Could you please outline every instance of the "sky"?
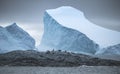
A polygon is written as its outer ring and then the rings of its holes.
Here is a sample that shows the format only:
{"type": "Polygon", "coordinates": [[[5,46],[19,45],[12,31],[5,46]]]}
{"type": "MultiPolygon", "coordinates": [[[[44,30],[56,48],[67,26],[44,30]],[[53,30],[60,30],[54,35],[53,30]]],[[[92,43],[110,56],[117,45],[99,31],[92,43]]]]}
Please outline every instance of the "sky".
{"type": "Polygon", "coordinates": [[[71,6],[78,9],[83,12],[86,18],[93,23],[95,23],[97,25],[107,28],[118,31],[120,31],[120,0],[0,0],[0,26],[4,26],[9,25],[15,22],[21,27],[25,30],[33,37],[34,37],[37,43],[35,44],[37,45],[39,44],[43,34],[44,29],[43,20],[43,16],[46,9],[53,9],[62,6],[71,6]]]}

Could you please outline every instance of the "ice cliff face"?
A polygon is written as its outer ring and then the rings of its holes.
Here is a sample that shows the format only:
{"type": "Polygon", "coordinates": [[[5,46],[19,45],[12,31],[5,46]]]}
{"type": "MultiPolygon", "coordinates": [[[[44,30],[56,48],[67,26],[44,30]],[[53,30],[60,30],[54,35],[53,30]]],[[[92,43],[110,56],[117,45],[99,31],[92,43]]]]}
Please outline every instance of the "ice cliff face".
{"type": "MultiPolygon", "coordinates": [[[[44,35],[43,35],[41,43],[39,48],[43,50],[47,49],[45,50],[55,49],[72,51],[82,53],[92,53],[92,54],[96,52],[96,51],[99,47],[98,45],[91,40],[84,34],[77,30],[67,27],[64,26],[57,21],[56,20],[55,18],[50,15],[52,14],[49,14],[49,11],[46,11],[44,15],[44,35]]],[[[63,20],[65,19],[60,19],[63,20]]]]}
{"type": "Polygon", "coordinates": [[[30,50],[35,48],[35,40],[26,32],[22,29],[16,25],[16,23],[13,24],[4,28],[2,27],[0,27],[0,52],[2,53],[15,50],[30,50]]]}

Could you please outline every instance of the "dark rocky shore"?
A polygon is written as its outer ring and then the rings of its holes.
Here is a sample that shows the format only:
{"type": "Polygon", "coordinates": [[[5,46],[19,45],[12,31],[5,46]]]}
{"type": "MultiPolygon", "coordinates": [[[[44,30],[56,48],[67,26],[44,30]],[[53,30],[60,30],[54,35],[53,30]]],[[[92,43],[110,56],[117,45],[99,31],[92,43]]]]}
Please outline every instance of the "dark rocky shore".
{"type": "Polygon", "coordinates": [[[33,50],[29,50],[25,51],[17,50],[18,51],[7,52],[9,53],[0,54],[0,66],[35,66],[50,67],[72,67],[85,65],[88,66],[120,66],[120,61],[108,60],[104,59],[96,58],[86,55],[75,53],[73,53],[65,51],[57,50],[59,51],[52,51],[40,52],[33,50]]]}

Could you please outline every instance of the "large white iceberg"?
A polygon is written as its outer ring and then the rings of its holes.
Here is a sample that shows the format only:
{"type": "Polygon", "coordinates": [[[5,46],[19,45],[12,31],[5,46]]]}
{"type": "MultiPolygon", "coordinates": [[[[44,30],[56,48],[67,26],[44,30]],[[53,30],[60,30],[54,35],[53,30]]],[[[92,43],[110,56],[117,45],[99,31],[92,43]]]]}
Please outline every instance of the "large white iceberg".
{"type": "Polygon", "coordinates": [[[80,52],[95,53],[99,48],[100,45],[100,48],[109,47],[107,46],[115,45],[119,43],[120,43],[120,32],[115,31],[98,26],[92,23],[88,20],[87,20],[82,12],[72,7],[68,6],[61,6],[63,7],[58,7],[60,8],[46,10],[44,16],[44,34],[42,38],[41,45],[40,43],[39,49],[45,50],[54,49],[68,50],[73,51],[80,52]]]}
{"type": "Polygon", "coordinates": [[[115,31],[108,29],[98,26],[97,25],[92,23],[88,20],[86,19],[83,13],[83,12],[80,11],[72,7],[68,6],[62,6],[64,7],[59,7],[61,8],[47,10],[47,13],[52,17],[59,23],[65,27],[74,29],[83,33],[89,37],[89,38],[93,40],[100,45],[100,46],[105,47],[118,44],[120,43],[120,32],[115,31]]]}
{"type": "MultiPolygon", "coordinates": [[[[52,10],[47,10],[44,15],[44,32],[41,43],[39,49],[44,50],[50,50],[54,49],[61,50],[65,50],[77,52],[86,53],[95,53],[96,51],[99,47],[98,45],[91,40],[84,34],[75,29],[67,27],[66,27],[57,21],[56,18],[53,17],[51,13],[52,10]]],[[[62,14],[57,15],[59,16],[62,14]]],[[[64,7],[61,8],[64,9],[64,7]]],[[[53,12],[55,12],[54,10],[53,12]]]]}

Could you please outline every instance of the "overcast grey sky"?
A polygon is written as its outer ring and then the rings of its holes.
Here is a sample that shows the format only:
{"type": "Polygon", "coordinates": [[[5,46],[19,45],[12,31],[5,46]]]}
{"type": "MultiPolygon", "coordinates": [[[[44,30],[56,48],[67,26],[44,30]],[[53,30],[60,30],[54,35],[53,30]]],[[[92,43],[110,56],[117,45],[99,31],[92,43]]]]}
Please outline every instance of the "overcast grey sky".
{"type": "Polygon", "coordinates": [[[62,6],[71,6],[80,10],[83,12],[84,12],[86,18],[87,18],[92,22],[98,25],[111,29],[115,30],[120,31],[120,0],[0,0],[0,25],[4,25],[3,26],[11,24],[14,22],[15,22],[21,27],[31,34],[37,41],[38,44],[42,36],[43,32],[43,20],[42,22],[44,11],[47,9],[51,9],[56,8],[62,6]]]}

